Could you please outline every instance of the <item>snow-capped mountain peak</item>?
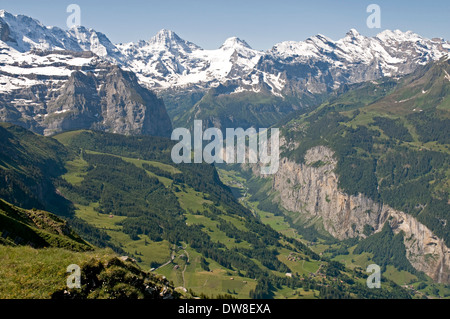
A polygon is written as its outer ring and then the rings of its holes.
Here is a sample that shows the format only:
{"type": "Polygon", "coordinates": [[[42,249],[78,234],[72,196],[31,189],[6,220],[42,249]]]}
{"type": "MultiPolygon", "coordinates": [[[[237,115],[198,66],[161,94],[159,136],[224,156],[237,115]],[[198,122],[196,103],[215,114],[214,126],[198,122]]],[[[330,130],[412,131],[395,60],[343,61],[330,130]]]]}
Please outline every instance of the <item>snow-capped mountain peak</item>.
{"type": "Polygon", "coordinates": [[[184,42],[176,33],[170,30],[165,29],[161,29],[163,30],[158,31],[156,35],[152,37],[149,41],[149,44],[155,45],[159,45],[164,46],[169,45],[174,42],[184,42]]]}
{"type": "Polygon", "coordinates": [[[66,33],[70,38],[76,40],[80,48],[85,51],[91,51],[97,55],[103,57],[116,58],[120,58],[119,55],[120,55],[119,51],[113,43],[108,39],[106,35],[91,28],[87,28],[83,26],[75,26],[70,28],[66,33]]]}
{"type": "Polygon", "coordinates": [[[307,39],[306,41],[314,42],[316,43],[318,42],[329,43],[333,42],[333,40],[324,35],[320,34],[318,34],[314,36],[307,39]]]}
{"type": "Polygon", "coordinates": [[[39,21],[24,15],[14,15],[9,13],[4,10],[0,10],[0,27],[2,24],[4,42],[20,52],[26,52],[32,49],[37,49],[46,51],[59,50],[82,51],[91,51],[99,56],[111,59],[117,59],[119,52],[115,46],[105,35],[97,31],[80,26],[73,27],[66,31],[58,27],[49,27],[45,26],[39,21]]]}
{"type": "Polygon", "coordinates": [[[355,29],[350,29],[342,39],[335,41],[320,35],[314,36],[303,41],[286,41],[277,44],[263,56],[257,67],[264,72],[266,77],[283,73],[287,77],[292,79],[309,92],[318,93],[328,89],[334,89],[343,83],[352,83],[372,80],[384,76],[402,75],[412,72],[416,67],[441,58],[450,53],[450,44],[441,39],[427,39],[418,35],[411,31],[403,32],[399,30],[387,30],[382,32],[375,37],[367,37],[362,35],[355,29]]]}
{"type": "Polygon", "coordinates": [[[260,57],[263,53],[252,49],[246,42],[236,37],[229,37],[220,48],[215,50],[206,50],[191,42],[182,39],[173,31],[163,29],[148,41],[142,41],[117,46],[124,57],[125,65],[137,73],[141,81],[154,88],[162,88],[200,84],[209,86],[214,85],[226,80],[251,71],[260,57]]]}
{"type": "Polygon", "coordinates": [[[231,38],[227,38],[220,48],[221,49],[225,50],[228,49],[232,49],[241,48],[252,49],[248,44],[247,42],[237,37],[229,37],[231,38]]]}
{"type": "Polygon", "coordinates": [[[31,48],[46,49],[62,48],[62,46],[59,39],[52,34],[52,29],[46,27],[37,20],[24,15],[14,15],[4,10],[0,10],[0,24],[9,26],[7,28],[9,32],[7,43],[19,51],[24,52],[30,50],[31,48]]]}
{"type": "Polygon", "coordinates": [[[154,36],[148,41],[147,45],[153,48],[162,50],[167,49],[172,50],[170,49],[181,50],[179,49],[190,52],[201,48],[196,45],[179,37],[175,32],[166,29],[162,29],[154,36]]]}
{"type": "Polygon", "coordinates": [[[376,35],[376,38],[380,40],[385,42],[394,41],[400,42],[407,41],[411,41],[413,42],[423,40],[423,38],[417,34],[411,31],[402,32],[402,31],[397,29],[395,30],[385,30],[376,35]]]}
{"type": "Polygon", "coordinates": [[[346,37],[353,38],[357,38],[363,36],[355,29],[353,28],[351,29],[346,33],[346,37]]]}

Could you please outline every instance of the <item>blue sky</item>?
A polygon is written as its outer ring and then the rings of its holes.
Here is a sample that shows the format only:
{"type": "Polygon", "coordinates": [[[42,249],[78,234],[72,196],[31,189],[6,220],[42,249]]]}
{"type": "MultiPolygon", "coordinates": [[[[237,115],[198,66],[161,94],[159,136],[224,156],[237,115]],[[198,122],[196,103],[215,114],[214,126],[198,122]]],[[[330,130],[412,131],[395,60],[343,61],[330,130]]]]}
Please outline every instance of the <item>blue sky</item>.
{"type": "Polygon", "coordinates": [[[113,43],[134,41],[151,38],[161,28],[173,30],[181,37],[197,44],[206,49],[218,48],[227,37],[236,36],[247,41],[254,49],[265,50],[270,49],[276,43],[287,40],[300,41],[317,34],[323,34],[335,40],[342,38],[350,28],[355,28],[363,35],[372,36],[385,29],[399,29],[403,31],[410,30],[429,38],[440,37],[450,40],[450,0],[431,0],[426,2],[414,0],[317,0],[313,1],[293,0],[280,0],[276,1],[262,0],[229,0],[225,1],[213,0],[162,0],[158,1],[120,0],[98,1],[72,0],[0,0],[0,9],[4,9],[14,14],[24,14],[40,20],[43,24],[57,26],[66,29],[67,7],[70,3],[78,4],[81,9],[81,24],[106,34],[113,43]],[[367,6],[373,3],[381,7],[381,29],[371,29],[366,26],[366,19],[371,14],[366,12],[367,6]]]}

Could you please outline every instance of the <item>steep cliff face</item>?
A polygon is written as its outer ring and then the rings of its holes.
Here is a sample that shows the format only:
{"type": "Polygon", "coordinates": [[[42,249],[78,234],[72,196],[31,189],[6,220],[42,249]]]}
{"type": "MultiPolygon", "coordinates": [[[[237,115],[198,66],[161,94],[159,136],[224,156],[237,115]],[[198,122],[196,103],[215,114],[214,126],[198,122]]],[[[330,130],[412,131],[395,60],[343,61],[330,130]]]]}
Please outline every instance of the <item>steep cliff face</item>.
{"type": "Polygon", "coordinates": [[[419,222],[414,217],[385,205],[376,202],[361,194],[355,196],[347,194],[338,189],[338,177],[334,171],[337,163],[333,156],[333,151],[322,145],[309,150],[305,156],[305,164],[299,164],[291,161],[286,158],[281,159],[279,169],[273,180],[273,189],[278,194],[280,204],[287,210],[299,213],[299,218],[306,220],[321,219],[324,229],[334,237],[340,239],[352,238],[357,236],[366,237],[363,233],[364,225],[370,225],[377,232],[381,231],[384,224],[387,220],[395,234],[403,231],[406,250],[406,256],[414,268],[425,273],[436,281],[450,283],[450,250],[445,244],[443,240],[437,237],[425,226],[419,222]]]}
{"type": "Polygon", "coordinates": [[[168,115],[163,101],[150,91],[138,84],[138,80],[134,73],[124,71],[118,67],[114,67],[100,80],[105,84],[99,87],[99,94],[101,101],[102,109],[103,125],[112,128],[113,133],[128,134],[138,134],[164,136],[170,136],[172,127],[170,119],[168,115]]]}

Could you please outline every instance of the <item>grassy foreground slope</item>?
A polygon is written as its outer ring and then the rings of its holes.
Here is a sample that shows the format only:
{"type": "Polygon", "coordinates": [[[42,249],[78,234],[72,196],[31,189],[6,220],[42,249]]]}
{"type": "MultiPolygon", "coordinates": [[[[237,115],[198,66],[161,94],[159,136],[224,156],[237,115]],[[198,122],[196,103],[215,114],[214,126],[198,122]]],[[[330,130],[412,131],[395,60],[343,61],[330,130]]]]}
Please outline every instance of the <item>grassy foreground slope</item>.
{"type": "Polygon", "coordinates": [[[99,249],[90,245],[80,238],[67,224],[64,220],[48,212],[34,209],[30,210],[22,209],[0,199],[0,299],[96,298],[176,298],[180,296],[163,278],[143,271],[134,261],[127,258],[122,258],[110,249],[99,249]],[[69,289],[67,285],[68,272],[67,267],[74,264],[78,265],[81,269],[81,287],[69,289]]]}

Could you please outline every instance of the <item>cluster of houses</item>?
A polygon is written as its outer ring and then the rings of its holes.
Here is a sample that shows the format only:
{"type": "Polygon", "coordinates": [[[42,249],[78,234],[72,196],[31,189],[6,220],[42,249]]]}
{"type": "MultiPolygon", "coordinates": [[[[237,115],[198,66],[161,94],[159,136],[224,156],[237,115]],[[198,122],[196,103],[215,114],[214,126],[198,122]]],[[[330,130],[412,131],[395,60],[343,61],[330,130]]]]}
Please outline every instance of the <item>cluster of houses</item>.
{"type": "Polygon", "coordinates": [[[304,259],[300,256],[292,252],[288,255],[287,259],[288,261],[292,261],[296,262],[304,259]]]}

